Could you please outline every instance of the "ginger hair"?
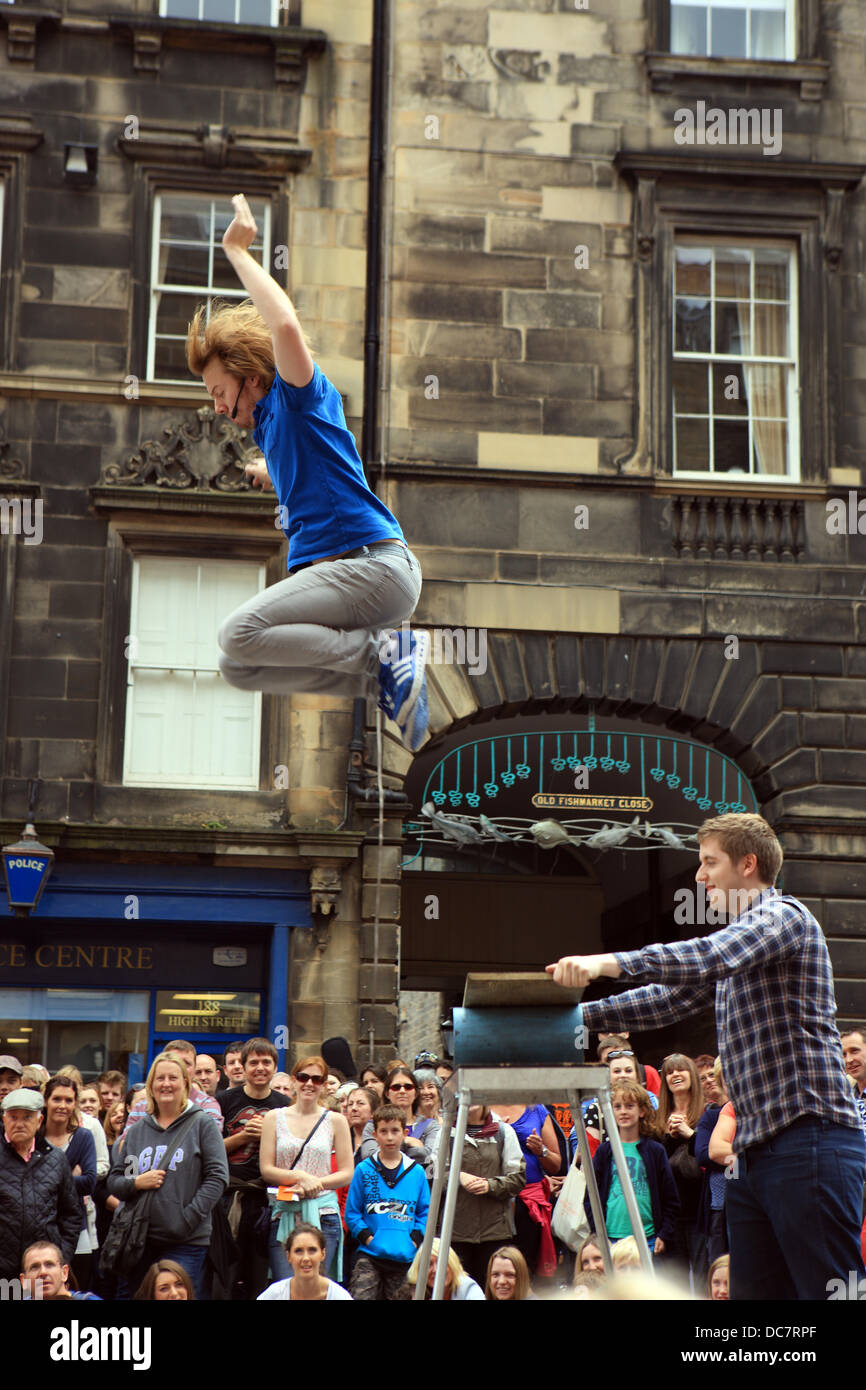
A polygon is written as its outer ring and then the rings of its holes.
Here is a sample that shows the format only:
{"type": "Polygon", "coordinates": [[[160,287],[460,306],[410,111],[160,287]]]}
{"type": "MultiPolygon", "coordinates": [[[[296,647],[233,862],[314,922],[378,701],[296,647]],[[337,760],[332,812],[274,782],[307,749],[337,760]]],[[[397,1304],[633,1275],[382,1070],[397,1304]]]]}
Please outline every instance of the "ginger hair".
{"type": "Polygon", "coordinates": [[[200,305],[189,325],[186,343],[187,364],[192,374],[201,376],[210,361],[216,358],[227,371],[237,378],[258,375],[267,391],[271,387],[275,373],[274,349],[270,330],[250,299],[235,302],[212,300],[209,317],[207,305],[200,305]]]}

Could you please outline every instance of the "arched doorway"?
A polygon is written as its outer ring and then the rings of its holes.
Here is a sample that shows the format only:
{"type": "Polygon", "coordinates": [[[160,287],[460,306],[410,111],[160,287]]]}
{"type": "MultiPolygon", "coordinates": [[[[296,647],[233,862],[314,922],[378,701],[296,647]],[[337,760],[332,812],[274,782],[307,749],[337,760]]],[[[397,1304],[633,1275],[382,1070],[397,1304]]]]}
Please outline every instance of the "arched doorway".
{"type": "MultiPolygon", "coordinates": [[[[445,734],[416,758],[404,785],[414,813],[404,826],[400,979],[403,990],[440,992],[445,1013],[461,999],[467,971],[539,969],[562,954],[634,949],[658,941],[685,939],[718,925],[701,917],[701,897],[696,891],[697,827],[709,816],[729,810],[759,810],[756,794],[739,766],[716,748],[646,721],[598,714],[591,708],[582,713],[534,714],[479,722],[445,734]]],[[[648,1061],[673,1049],[698,1054],[714,1047],[713,1016],[708,1012],[640,1039],[648,1061]]],[[[588,998],[608,990],[603,984],[587,992],[588,998]]]]}

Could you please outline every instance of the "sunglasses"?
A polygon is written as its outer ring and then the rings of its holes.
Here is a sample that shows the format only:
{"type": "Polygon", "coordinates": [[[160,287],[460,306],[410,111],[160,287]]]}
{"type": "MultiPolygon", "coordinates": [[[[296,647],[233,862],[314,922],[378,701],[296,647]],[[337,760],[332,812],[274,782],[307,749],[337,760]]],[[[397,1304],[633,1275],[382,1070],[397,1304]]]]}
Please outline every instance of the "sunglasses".
{"type": "Polygon", "coordinates": [[[389,1088],[389,1090],[404,1091],[413,1091],[417,1089],[413,1083],[392,1083],[389,1088]]]}
{"type": "Polygon", "coordinates": [[[607,1061],[609,1062],[618,1058],[625,1057],[634,1057],[635,1055],[633,1051],[627,1050],[616,1050],[614,1051],[610,1051],[607,1055],[607,1061]]]}
{"type": "Polygon", "coordinates": [[[312,1075],[305,1072],[302,1072],[296,1075],[296,1081],[302,1085],[307,1084],[320,1085],[324,1083],[325,1077],[318,1075],[312,1075]]]}

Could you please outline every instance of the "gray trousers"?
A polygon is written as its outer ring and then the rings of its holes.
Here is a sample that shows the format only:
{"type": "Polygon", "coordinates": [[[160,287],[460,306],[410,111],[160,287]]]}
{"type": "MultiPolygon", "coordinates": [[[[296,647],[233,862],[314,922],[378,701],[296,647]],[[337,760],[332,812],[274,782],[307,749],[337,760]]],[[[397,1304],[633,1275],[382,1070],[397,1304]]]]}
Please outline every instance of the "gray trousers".
{"type": "Polygon", "coordinates": [[[422,579],[419,561],[406,547],[396,542],[354,551],[351,557],[306,566],[254,596],[224,620],[218,635],[221,675],[231,686],[273,694],[312,692],[338,696],[369,696],[377,693],[382,629],[397,627],[414,612],[420,595],[422,579]]]}

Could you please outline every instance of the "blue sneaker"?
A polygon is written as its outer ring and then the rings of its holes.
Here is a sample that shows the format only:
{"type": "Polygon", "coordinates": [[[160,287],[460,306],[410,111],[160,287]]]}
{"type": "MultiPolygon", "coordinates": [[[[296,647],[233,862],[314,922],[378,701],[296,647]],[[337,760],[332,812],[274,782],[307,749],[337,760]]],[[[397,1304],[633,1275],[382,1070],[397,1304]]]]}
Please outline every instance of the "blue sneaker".
{"type": "Polygon", "coordinates": [[[426,675],[409,716],[404,726],[402,739],[404,746],[413,752],[417,751],[427,734],[429,722],[426,675]]]}
{"type": "Polygon", "coordinates": [[[379,672],[379,687],[378,706],[389,719],[394,719],[396,688],[390,663],[380,661],[379,672]]]}
{"type": "Polygon", "coordinates": [[[390,696],[393,709],[385,711],[401,728],[405,727],[424,686],[425,678],[424,669],[428,658],[430,643],[429,633],[418,631],[406,633],[400,633],[392,641],[389,652],[390,661],[382,664],[390,668],[388,673],[380,672],[380,682],[385,700],[390,696]]]}

